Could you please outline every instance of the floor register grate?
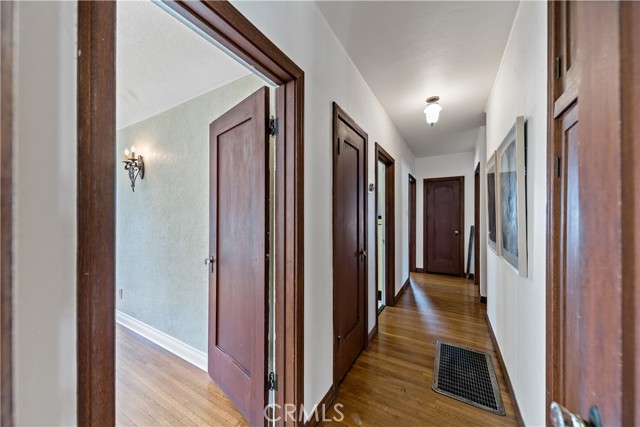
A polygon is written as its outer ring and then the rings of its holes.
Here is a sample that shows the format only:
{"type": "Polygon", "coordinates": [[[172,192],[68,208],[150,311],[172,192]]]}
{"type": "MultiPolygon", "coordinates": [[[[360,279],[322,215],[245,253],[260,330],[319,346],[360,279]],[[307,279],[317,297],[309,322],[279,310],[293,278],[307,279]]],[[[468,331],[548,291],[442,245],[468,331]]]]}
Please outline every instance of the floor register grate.
{"type": "Polygon", "coordinates": [[[433,380],[433,390],[439,393],[472,405],[499,415],[506,415],[501,398],[491,358],[488,354],[460,347],[437,340],[433,380]]]}

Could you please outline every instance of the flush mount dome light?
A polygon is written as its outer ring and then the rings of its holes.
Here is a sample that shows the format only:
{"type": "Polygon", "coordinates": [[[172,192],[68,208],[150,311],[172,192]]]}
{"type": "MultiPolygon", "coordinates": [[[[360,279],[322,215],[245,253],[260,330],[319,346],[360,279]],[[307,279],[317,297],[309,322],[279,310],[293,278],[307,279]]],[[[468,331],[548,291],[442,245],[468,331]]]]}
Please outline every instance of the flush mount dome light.
{"type": "Polygon", "coordinates": [[[424,111],[426,118],[427,123],[432,126],[438,121],[440,112],[442,110],[442,106],[438,103],[439,99],[439,96],[433,96],[426,99],[427,105],[424,111]]]}

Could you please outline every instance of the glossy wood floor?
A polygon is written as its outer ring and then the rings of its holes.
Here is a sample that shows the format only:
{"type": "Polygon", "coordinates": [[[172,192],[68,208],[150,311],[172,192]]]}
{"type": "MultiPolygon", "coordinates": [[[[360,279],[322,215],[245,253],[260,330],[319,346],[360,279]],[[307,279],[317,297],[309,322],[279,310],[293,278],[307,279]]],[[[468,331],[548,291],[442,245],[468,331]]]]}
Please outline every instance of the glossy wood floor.
{"type": "MultiPolygon", "coordinates": [[[[388,307],[379,315],[379,333],[356,361],[340,386],[335,402],[344,405],[340,410],[344,415],[343,422],[324,422],[320,425],[363,426],[512,426],[517,425],[511,400],[498,358],[494,351],[485,318],[486,306],[478,302],[477,287],[469,280],[439,275],[413,274],[410,287],[401,296],[395,307],[388,307]],[[432,375],[437,339],[488,353],[492,356],[506,415],[499,416],[436,393],[432,389],[432,375]]],[[[340,417],[336,410],[330,410],[325,418],[340,417]]]]}
{"type": "Polygon", "coordinates": [[[116,335],[116,418],[119,426],[244,426],[249,424],[236,409],[226,396],[218,389],[205,372],[122,326],[117,324],[116,335]]]}

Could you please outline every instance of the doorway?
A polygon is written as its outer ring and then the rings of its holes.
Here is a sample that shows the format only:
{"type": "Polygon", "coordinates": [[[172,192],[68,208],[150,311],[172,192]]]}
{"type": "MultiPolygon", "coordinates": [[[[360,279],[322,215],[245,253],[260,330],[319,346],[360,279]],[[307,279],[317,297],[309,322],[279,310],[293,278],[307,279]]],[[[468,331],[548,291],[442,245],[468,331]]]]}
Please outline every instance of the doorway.
{"type": "MultiPolygon", "coordinates": [[[[474,261],[473,276],[474,284],[478,286],[480,285],[480,268],[481,270],[480,261],[480,227],[481,229],[480,215],[480,163],[478,163],[475,170],[474,177],[474,222],[475,226],[474,228],[473,245],[474,261]]],[[[480,288],[478,288],[479,296],[480,294],[480,288]]]]}
{"type": "Polygon", "coordinates": [[[425,223],[424,232],[425,254],[425,270],[429,273],[449,274],[459,276],[463,275],[464,227],[464,176],[424,179],[424,201],[425,223]]]}
{"type": "Polygon", "coordinates": [[[367,153],[368,135],[334,102],[333,143],[333,279],[334,361],[334,388],[339,384],[366,345],[368,336],[368,304],[367,289],[368,285],[367,260],[367,153]]]}
{"type": "Polygon", "coordinates": [[[409,195],[408,207],[409,217],[409,274],[417,271],[416,262],[416,242],[417,230],[416,219],[417,215],[416,211],[417,183],[415,178],[410,174],[408,175],[409,195]]]}
{"type": "MultiPolygon", "coordinates": [[[[78,46],[82,53],[78,60],[78,136],[79,156],[86,160],[78,164],[78,357],[78,423],[84,425],[115,425],[115,362],[114,358],[115,336],[114,306],[115,244],[115,175],[115,64],[116,2],[78,2],[78,46]]],[[[276,374],[284,378],[275,394],[275,402],[283,405],[285,401],[296,405],[295,424],[303,401],[303,253],[303,200],[302,183],[303,72],[229,3],[180,2],[162,3],[209,39],[252,67],[276,86],[275,102],[279,125],[276,140],[280,148],[275,157],[277,166],[274,186],[278,189],[275,204],[275,234],[276,308],[277,334],[281,337],[276,347],[276,374]]]]}
{"type": "Polygon", "coordinates": [[[384,306],[395,306],[395,160],[380,144],[376,143],[375,150],[376,168],[375,172],[376,204],[375,209],[377,222],[381,221],[383,225],[377,225],[375,230],[376,236],[376,283],[378,287],[378,314],[384,306]]]}

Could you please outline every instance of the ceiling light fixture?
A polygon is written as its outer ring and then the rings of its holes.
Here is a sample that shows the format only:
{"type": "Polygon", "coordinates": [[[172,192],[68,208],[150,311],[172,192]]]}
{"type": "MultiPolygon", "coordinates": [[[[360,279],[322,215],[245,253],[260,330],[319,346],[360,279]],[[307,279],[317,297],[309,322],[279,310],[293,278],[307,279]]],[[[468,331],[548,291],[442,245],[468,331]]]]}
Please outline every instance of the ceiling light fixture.
{"type": "Polygon", "coordinates": [[[426,118],[427,123],[432,127],[438,121],[440,112],[442,110],[442,106],[438,103],[439,99],[439,96],[433,96],[426,99],[427,105],[424,111],[426,118]]]}

